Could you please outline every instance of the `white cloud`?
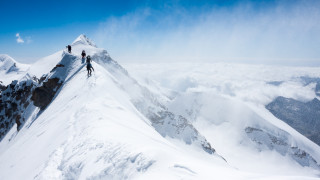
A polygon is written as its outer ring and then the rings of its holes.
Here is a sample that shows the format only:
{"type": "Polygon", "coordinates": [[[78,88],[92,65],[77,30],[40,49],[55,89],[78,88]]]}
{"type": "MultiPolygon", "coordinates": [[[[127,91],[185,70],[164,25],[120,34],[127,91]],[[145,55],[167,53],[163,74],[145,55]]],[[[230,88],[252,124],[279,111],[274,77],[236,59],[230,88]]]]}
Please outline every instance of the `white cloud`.
{"type": "Polygon", "coordinates": [[[290,5],[290,3],[281,4],[280,2],[274,6],[257,10],[250,4],[242,4],[229,8],[214,8],[201,12],[197,14],[186,11],[182,8],[160,12],[152,9],[139,9],[134,12],[128,14],[120,17],[112,17],[101,23],[95,34],[96,43],[109,50],[112,57],[121,62],[125,61],[146,62],[154,61],[163,62],[181,61],[198,62],[230,62],[264,64],[299,65],[308,66],[319,65],[320,55],[317,45],[320,43],[320,24],[318,23],[320,19],[319,8],[319,2],[313,1],[309,3],[298,3],[290,5]]]}
{"type": "Polygon", "coordinates": [[[22,44],[24,43],[24,40],[20,37],[20,33],[18,33],[16,34],[17,40],[16,38],[17,43],[22,44]]]}

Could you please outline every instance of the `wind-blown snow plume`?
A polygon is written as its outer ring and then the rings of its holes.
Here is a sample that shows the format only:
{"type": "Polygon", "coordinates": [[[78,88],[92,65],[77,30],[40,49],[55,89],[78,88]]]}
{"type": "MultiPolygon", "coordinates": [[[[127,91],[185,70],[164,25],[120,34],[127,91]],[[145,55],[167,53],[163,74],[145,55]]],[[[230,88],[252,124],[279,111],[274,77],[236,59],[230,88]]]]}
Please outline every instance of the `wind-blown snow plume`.
{"type": "Polygon", "coordinates": [[[95,36],[99,43],[108,48],[115,58],[122,62],[218,62],[230,62],[243,63],[266,64],[297,65],[310,66],[319,65],[320,54],[317,50],[317,45],[320,41],[319,9],[320,5],[319,1],[312,0],[310,1],[277,1],[265,6],[264,2],[247,2],[235,3],[230,7],[204,7],[200,10],[188,10],[182,7],[173,5],[171,6],[166,4],[161,10],[149,8],[142,8],[119,17],[113,17],[100,24],[95,36]]]}

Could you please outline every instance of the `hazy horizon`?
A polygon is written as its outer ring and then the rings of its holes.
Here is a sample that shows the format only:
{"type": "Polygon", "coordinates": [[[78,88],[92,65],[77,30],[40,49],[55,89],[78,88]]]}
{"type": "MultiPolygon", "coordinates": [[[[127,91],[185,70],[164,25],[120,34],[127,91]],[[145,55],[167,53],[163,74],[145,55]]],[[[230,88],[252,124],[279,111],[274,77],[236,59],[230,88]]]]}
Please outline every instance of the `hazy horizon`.
{"type": "Polygon", "coordinates": [[[166,2],[154,1],[131,1],[111,2],[93,1],[69,2],[60,7],[61,1],[50,2],[47,8],[45,2],[33,1],[29,4],[16,8],[13,2],[5,2],[4,7],[5,11],[14,15],[0,18],[6,25],[0,32],[0,53],[9,55],[18,61],[24,63],[30,63],[64,48],[67,44],[71,44],[74,39],[81,34],[85,34],[96,43],[98,47],[106,49],[113,59],[121,63],[186,62],[202,62],[209,63],[216,62],[297,66],[320,66],[320,53],[319,49],[320,41],[320,1],[290,1],[286,0],[278,1],[212,1],[208,2],[186,1],[175,1],[166,2]],[[28,8],[43,12],[45,16],[41,17],[34,13],[23,18],[28,8]],[[66,11],[66,15],[53,15],[55,11],[66,11]],[[24,21],[32,20],[29,24],[24,21]],[[30,7],[33,3],[34,7],[30,7]]]}

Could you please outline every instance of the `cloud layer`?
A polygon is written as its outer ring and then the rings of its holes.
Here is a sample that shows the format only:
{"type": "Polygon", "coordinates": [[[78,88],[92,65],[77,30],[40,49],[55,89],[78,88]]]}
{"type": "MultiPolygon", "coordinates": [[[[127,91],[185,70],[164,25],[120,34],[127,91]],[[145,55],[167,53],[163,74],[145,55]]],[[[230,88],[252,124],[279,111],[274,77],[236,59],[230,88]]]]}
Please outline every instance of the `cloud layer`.
{"type": "Polygon", "coordinates": [[[226,62],[255,63],[293,65],[320,65],[320,52],[317,50],[320,43],[320,1],[280,1],[272,5],[264,6],[250,3],[240,4],[229,7],[213,7],[194,10],[186,9],[182,7],[165,7],[160,10],[148,8],[141,8],[124,16],[108,18],[105,22],[101,23],[95,35],[94,39],[98,39],[97,43],[108,49],[113,57],[120,61],[136,61],[148,62],[152,61],[163,62],[179,61],[226,62]]]}

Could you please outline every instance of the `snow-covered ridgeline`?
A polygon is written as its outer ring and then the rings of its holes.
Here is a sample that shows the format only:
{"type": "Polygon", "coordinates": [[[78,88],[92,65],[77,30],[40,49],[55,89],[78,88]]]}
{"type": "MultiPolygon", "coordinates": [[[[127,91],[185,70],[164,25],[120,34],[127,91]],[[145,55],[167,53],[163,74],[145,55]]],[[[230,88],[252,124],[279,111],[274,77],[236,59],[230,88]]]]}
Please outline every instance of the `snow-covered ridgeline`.
{"type": "MultiPolygon", "coordinates": [[[[152,93],[137,83],[123,68],[110,58],[105,50],[89,46],[84,43],[77,43],[73,48],[73,53],[57,53],[34,64],[30,69],[30,73],[34,70],[34,74],[39,75],[47,69],[47,73],[42,75],[32,93],[33,104],[39,107],[36,112],[27,122],[17,135],[15,128],[11,130],[0,144],[0,159],[14,163],[16,174],[12,174],[9,166],[0,163],[2,177],[7,178],[14,177],[41,178],[47,177],[60,178],[99,177],[130,177],[147,170],[158,158],[147,157],[141,153],[147,147],[148,154],[164,152],[169,156],[174,149],[174,145],[162,137],[158,132],[154,131],[154,124],[137,110],[138,101],[148,103],[143,107],[154,106],[165,112],[165,107],[161,107],[155,96],[149,99],[152,93]],[[94,62],[95,72],[93,77],[88,78],[82,61],[76,54],[85,48],[88,55],[92,56],[94,62]],[[118,150],[124,153],[119,158],[120,164],[107,171],[108,163],[118,150]],[[95,157],[97,164],[91,164],[95,167],[95,172],[88,172],[89,164],[87,155],[81,159],[82,154],[91,152],[95,157]],[[37,160],[25,168],[26,164],[37,155],[37,160]],[[130,145],[139,150],[131,155],[125,152],[134,152],[130,145]],[[28,154],[24,161],[18,161],[24,154],[28,154]],[[100,169],[96,166],[101,163],[105,165],[100,169]],[[99,130],[99,126],[101,119],[103,129],[99,130]],[[7,159],[16,153],[15,158],[7,159]],[[33,149],[35,143],[38,149],[33,149]],[[22,148],[25,153],[19,153],[22,148]],[[114,136],[115,138],[110,140],[110,136],[114,136]],[[91,151],[90,144],[94,145],[91,151]],[[56,66],[49,67],[52,63],[56,66]],[[104,124],[111,125],[107,128],[104,124]],[[133,94],[131,90],[137,90],[133,94]],[[115,152],[111,150],[114,146],[115,152]],[[149,145],[144,144],[149,141],[149,145]],[[49,147],[46,142],[50,142],[49,147]],[[121,174],[115,172],[123,172],[121,174]]],[[[171,138],[183,140],[189,144],[194,144],[210,153],[215,152],[195,128],[188,129],[184,135],[180,135],[186,128],[180,126],[193,127],[185,121],[169,124],[163,124],[165,130],[172,131],[168,134],[161,134],[165,136],[169,135],[171,138]]],[[[219,162],[224,162],[221,158],[213,156],[212,158],[219,162]]],[[[152,110],[155,115],[160,111],[152,110]]],[[[183,158],[184,151],[178,157],[183,158]]],[[[175,169],[184,166],[176,165],[175,169]]],[[[192,150],[194,146],[187,145],[192,150]]],[[[171,155],[176,156],[176,152],[171,155]]],[[[166,162],[167,158],[162,161],[166,162]]],[[[156,174],[161,172],[153,172],[156,174]]]]}

